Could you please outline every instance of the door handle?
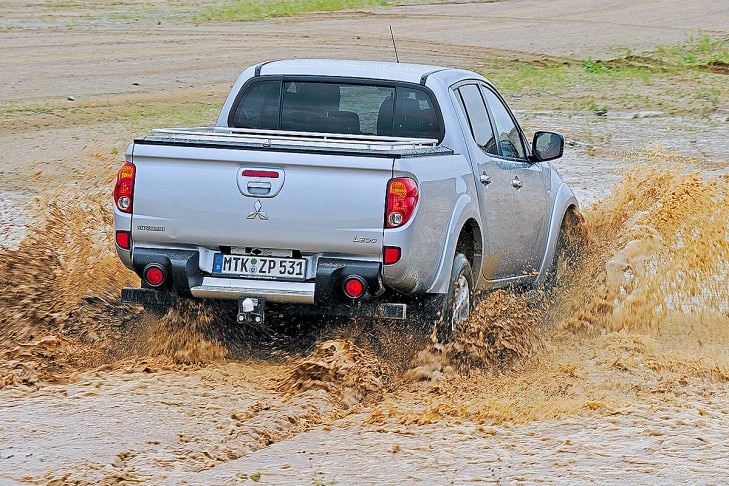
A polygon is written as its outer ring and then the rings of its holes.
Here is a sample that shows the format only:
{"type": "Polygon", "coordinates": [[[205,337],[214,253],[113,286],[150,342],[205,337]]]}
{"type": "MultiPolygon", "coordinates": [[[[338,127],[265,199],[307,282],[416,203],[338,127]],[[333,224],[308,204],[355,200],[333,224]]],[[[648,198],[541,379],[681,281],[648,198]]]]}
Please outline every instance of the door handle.
{"type": "Polygon", "coordinates": [[[491,178],[486,173],[482,173],[480,176],[480,182],[485,185],[489,185],[491,182],[491,178]]]}
{"type": "Polygon", "coordinates": [[[523,183],[516,175],[512,181],[512,186],[516,189],[518,190],[522,188],[523,187],[523,183]]]}
{"type": "Polygon", "coordinates": [[[266,195],[270,193],[271,189],[271,184],[267,182],[256,182],[252,181],[247,183],[247,188],[248,192],[253,195],[266,195]]]}

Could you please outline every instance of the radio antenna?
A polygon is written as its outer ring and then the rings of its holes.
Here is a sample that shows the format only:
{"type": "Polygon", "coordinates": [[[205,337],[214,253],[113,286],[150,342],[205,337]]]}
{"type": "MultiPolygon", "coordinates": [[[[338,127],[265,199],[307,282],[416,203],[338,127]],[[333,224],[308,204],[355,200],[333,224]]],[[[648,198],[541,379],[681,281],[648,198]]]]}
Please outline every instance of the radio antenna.
{"type": "Polygon", "coordinates": [[[396,45],[392,28],[391,24],[389,27],[390,29],[391,36],[394,49],[396,58],[396,62],[399,63],[399,59],[396,45]]]}

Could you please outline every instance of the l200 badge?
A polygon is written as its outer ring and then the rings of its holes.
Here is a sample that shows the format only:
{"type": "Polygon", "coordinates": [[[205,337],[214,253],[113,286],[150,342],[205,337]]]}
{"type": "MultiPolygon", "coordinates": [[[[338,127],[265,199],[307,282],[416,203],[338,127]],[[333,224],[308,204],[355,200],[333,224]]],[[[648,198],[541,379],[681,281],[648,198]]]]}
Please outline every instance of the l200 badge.
{"type": "Polygon", "coordinates": [[[254,210],[248,214],[247,219],[253,219],[258,218],[264,221],[268,220],[268,217],[265,211],[262,211],[262,206],[261,201],[257,200],[254,204],[254,210]]]}

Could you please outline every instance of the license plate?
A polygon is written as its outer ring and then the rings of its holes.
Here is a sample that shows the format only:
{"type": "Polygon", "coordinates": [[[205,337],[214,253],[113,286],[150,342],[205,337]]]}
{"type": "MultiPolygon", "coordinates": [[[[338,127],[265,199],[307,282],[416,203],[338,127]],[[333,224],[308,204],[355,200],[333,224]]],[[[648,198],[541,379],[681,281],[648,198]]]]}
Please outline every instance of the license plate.
{"type": "Polygon", "coordinates": [[[265,278],[287,279],[304,280],[306,275],[306,259],[301,259],[237,255],[225,255],[219,253],[215,255],[213,263],[213,274],[244,277],[265,278]]]}

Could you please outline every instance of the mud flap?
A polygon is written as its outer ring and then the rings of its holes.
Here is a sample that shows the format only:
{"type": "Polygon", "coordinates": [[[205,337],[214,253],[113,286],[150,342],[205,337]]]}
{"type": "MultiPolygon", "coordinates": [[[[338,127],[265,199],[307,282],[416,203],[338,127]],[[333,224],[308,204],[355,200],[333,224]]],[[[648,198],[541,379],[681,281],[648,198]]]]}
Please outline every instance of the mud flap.
{"type": "Polygon", "coordinates": [[[121,302],[135,304],[166,306],[171,306],[173,300],[171,294],[168,292],[144,288],[132,288],[126,287],[121,289],[121,302]]]}

